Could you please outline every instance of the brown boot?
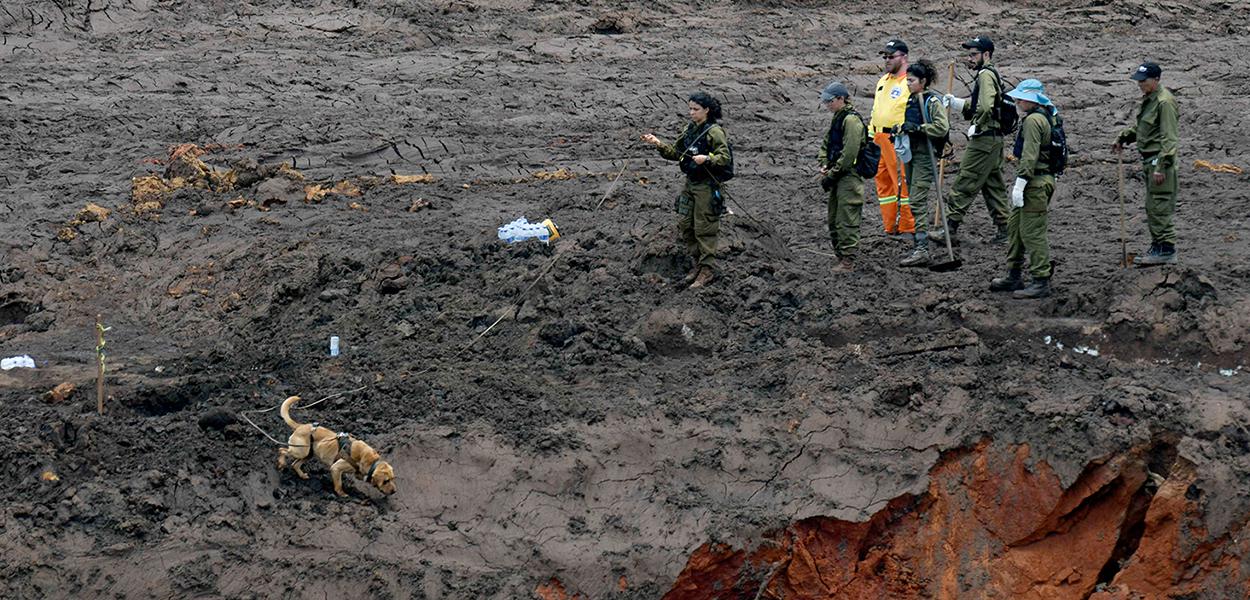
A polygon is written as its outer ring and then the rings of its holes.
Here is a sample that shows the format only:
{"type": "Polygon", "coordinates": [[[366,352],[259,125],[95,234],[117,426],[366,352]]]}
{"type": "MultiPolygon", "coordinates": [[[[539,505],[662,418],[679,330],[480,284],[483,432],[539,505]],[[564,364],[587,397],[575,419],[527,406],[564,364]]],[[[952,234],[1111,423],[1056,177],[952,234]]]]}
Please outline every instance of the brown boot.
{"type": "Polygon", "coordinates": [[[689,286],[697,277],[701,270],[701,265],[696,262],[689,272],[684,276],[682,284],[685,286],[689,286]]]}
{"type": "Polygon", "coordinates": [[[843,256],[839,258],[839,262],[831,270],[836,273],[851,272],[854,270],[854,264],[852,258],[843,256]]]}
{"type": "Polygon", "coordinates": [[[711,283],[715,277],[714,271],[709,267],[705,266],[701,266],[696,277],[690,285],[690,289],[697,289],[702,288],[711,283]]]}

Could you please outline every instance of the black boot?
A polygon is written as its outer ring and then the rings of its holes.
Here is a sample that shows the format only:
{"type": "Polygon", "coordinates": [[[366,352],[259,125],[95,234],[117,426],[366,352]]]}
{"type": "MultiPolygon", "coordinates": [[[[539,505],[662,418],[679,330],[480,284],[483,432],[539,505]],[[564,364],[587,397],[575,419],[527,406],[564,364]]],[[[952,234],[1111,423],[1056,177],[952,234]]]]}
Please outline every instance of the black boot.
{"type": "Polygon", "coordinates": [[[910,255],[899,262],[899,266],[906,267],[914,267],[927,266],[930,261],[927,238],[926,232],[920,232],[915,234],[915,242],[913,251],[910,255]]]}
{"type": "Polygon", "coordinates": [[[1139,256],[1134,259],[1134,264],[1140,266],[1148,266],[1170,264],[1175,264],[1177,259],[1175,247],[1173,243],[1163,242],[1156,244],[1152,244],[1150,249],[1145,256],[1139,256]]]}
{"type": "Polygon", "coordinates": [[[992,241],[996,244],[1002,244],[1007,242],[1009,238],[1008,226],[1004,223],[1002,224],[997,224],[997,230],[992,241]]]}
{"type": "Polygon", "coordinates": [[[957,232],[961,222],[948,221],[948,228],[943,230],[935,230],[929,233],[928,238],[938,243],[945,243],[948,234],[950,237],[951,246],[959,246],[957,232]]]}
{"type": "Polygon", "coordinates": [[[1016,291],[1024,288],[1021,269],[1010,269],[1007,276],[993,279],[989,287],[990,291],[999,292],[1016,291]]]}
{"type": "Polygon", "coordinates": [[[1047,297],[1051,294],[1050,277],[1035,277],[1029,285],[1023,289],[1016,291],[1012,294],[1013,298],[1018,299],[1034,299],[1047,297]]]}

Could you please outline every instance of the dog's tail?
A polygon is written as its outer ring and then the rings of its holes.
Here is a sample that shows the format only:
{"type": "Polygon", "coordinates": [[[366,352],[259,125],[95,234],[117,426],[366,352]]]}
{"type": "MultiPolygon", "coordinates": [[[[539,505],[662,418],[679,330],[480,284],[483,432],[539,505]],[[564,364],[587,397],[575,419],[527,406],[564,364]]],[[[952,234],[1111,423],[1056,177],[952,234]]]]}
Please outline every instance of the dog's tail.
{"type": "Polygon", "coordinates": [[[290,415],[290,408],[300,400],[300,396],[290,396],[282,403],[280,411],[282,417],[287,424],[293,429],[298,428],[301,424],[295,421],[290,415]]]}

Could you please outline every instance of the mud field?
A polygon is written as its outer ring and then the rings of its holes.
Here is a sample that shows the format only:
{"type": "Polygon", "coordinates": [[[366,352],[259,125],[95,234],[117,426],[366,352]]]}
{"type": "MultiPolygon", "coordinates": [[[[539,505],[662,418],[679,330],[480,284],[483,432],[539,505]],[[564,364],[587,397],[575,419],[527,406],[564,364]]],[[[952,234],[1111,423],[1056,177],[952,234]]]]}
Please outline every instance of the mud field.
{"type": "MultiPolygon", "coordinates": [[[[1,371],[0,587],[8,598],[471,598],[491,599],[1032,598],[1250,598],[1250,371],[1250,176],[1195,167],[1197,159],[1249,168],[1250,62],[1239,49],[1250,15],[1237,1],[671,2],[479,0],[314,2],[24,1],[0,9],[0,356],[32,355],[38,368],[1,371]],[[910,244],[883,236],[873,197],[866,202],[860,269],[832,275],[822,196],[811,175],[829,115],[816,111],[817,90],[833,77],[849,80],[866,115],[880,67],[879,45],[898,34],[943,72],[968,34],[991,33],[1005,79],[1040,78],[1063,112],[1075,154],[1051,207],[1055,294],[1044,301],[1015,301],[985,290],[1003,263],[979,200],[970,213],[961,271],[945,274],[895,268],[910,244]],[[1140,93],[1126,75],[1145,58],[1158,59],[1181,107],[1179,266],[1121,271],[1113,133],[1130,122],[1140,93]],[[673,227],[679,172],[636,139],[645,132],[674,136],[695,89],[721,97],[739,173],[722,230],[722,277],[702,292],[677,285],[687,266],[673,227]],[[318,464],[307,481],[275,469],[276,446],[239,418],[242,411],[274,408],[289,395],[328,400],[294,417],[351,433],[378,448],[397,470],[399,491],[388,498],[354,478],[340,500],[318,464]],[[550,245],[500,243],[494,228],[521,216],[553,219],[564,235],[550,245]],[[106,415],[95,414],[95,315],[109,327],[106,415]],[[340,336],[342,355],[328,357],[328,337],[340,336]]],[[[1129,252],[1145,251],[1142,175],[1128,154],[1129,252]]],[[[249,414],[270,435],[288,435],[275,411],[249,414]]]]}

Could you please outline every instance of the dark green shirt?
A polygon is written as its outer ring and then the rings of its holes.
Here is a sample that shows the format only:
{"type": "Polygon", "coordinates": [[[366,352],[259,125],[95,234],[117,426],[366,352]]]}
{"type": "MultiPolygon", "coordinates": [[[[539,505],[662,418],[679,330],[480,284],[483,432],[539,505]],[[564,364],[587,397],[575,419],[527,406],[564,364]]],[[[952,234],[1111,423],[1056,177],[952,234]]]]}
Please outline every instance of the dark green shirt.
{"type": "Polygon", "coordinates": [[[1145,158],[1156,158],[1159,168],[1170,168],[1176,166],[1178,141],[1178,109],[1176,100],[1170,91],[1160,85],[1155,91],[1144,96],[1138,112],[1136,127],[1123,129],[1118,138],[1118,142],[1122,144],[1136,143],[1139,151],[1145,158]]]}
{"type": "Polygon", "coordinates": [[[1051,126],[1046,116],[1038,111],[1032,111],[1026,116],[1021,124],[1021,135],[1023,139],[1023,144],[1017,166],[1017,178],[1031,179],[1036,176],[1048,174],[1048,166],[1040,160],[1042,148],[1050,146],[1051,140],[1051,126]]]}

